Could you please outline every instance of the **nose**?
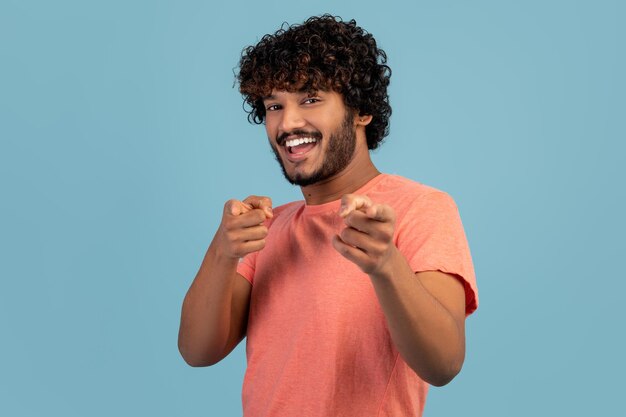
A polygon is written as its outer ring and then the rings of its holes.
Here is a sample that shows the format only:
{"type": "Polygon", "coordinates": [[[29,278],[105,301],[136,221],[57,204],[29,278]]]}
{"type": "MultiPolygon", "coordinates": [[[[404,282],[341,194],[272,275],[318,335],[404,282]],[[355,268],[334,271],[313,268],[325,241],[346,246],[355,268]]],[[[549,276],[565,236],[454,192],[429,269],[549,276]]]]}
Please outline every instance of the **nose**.
{"type": "Polygon", "coordinates": [[[302,113],[298,107],[293,105],[291,106],[285,106],[283,109],[279,126],[279,130],[283,133],[288,133],[294,130],[303,128],[306,124],[305,120],[302,113]]]}

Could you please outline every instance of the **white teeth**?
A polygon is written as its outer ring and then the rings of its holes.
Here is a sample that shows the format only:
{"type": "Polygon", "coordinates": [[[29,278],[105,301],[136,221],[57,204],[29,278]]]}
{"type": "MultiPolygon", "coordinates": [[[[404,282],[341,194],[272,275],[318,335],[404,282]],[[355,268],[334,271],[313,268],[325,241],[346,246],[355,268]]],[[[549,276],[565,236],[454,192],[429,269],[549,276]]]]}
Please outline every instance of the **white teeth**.
{"type": "Polygon", "coordinates": [[[290,147],[292,147],[300,145],[306,143],[310,143],[317,142],[317,139],[313,138],[298,138],[300,139],[295,139],[289,140],[285,142],[285,146],[290,147]]]}

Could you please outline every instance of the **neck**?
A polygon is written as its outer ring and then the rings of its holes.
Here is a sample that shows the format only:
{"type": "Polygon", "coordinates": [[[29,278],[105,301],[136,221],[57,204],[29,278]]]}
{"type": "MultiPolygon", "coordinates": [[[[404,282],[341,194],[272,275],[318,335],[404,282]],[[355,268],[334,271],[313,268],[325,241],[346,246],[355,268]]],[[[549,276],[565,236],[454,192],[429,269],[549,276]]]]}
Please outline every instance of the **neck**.
{"type": "Polygon", "coordinates": [[[300,187],[307,205],[317,205],[322,204],[340,199],[345,194],[353,193],[379,174],[381,174],[374,165],[369,156],[369,152],[367,152],[365,157],[359,157],[356,155],[352,162],[346,168],[336,175],[325,180],[308,186],[300,187]]]}

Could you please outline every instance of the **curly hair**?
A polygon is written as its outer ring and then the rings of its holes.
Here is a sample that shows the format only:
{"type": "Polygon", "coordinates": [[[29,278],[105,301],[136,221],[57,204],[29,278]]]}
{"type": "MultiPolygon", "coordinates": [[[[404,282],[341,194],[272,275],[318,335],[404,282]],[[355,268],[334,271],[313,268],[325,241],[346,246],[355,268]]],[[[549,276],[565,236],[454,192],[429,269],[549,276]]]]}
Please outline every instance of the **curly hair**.
{"type": "Polygon", "coordinates": [[[303,24],[283,25],[276,33],[265,35],[256,46],[244,47],[237,76],[240,92],[244,98],[244,104],[250,123],[263,124],[266,115],[263,98],[269,96],[273,90],[314,92],[331,90],[341,94],[347,107],[356,111],[361,115],[372,115],[372,121],[365,127],[368,149],[375,149],[388,134],[391,111],[387,90],[392,70],[386,65],[387,59],[386,53],[378,47],[373,36],[356,25],[355,19],[345,22],[339,17],[325,14],[307,19],[303,24]]]}

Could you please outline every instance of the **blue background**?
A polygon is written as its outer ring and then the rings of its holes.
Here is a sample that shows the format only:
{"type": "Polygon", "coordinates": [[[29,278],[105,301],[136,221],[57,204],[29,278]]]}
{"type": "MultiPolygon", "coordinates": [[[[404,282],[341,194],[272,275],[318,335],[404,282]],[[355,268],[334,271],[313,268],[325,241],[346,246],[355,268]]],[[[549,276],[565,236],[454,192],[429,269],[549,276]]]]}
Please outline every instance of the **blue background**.
{"type": "Polygon", "coordinates": [[[462,373],[447,387],[432,389],[426,407],[426,416],[616,415],[621,408],[626,347],[623,321],[625,208],[626,64],[624,51],[626,6],[620,1],[432,1],[404,2],[360,0],[339,2],[77,1],[1,1],[0,15],[0,416],[232,416],[241,414],[240,393],[245,361],[243,345],[215,367],[195,369],[186,365],[176,349],[181,303],[218,225],[224,200],[255,194],[272,196],[276,205],[301,198],[300,191],[285,182],[269,150],[262,127],[247,124],[232,75],[242,49],[285,22],[296,23],[311,15],[329,12],[357,20],[387,52],[393,72],[390,94],[394,111],[390,138],[372,157],[381,171],[403,175],[449,192],[458,203],[471,246],[479,282],[481,306],[467,322],[467,359],[462,373]]]}

